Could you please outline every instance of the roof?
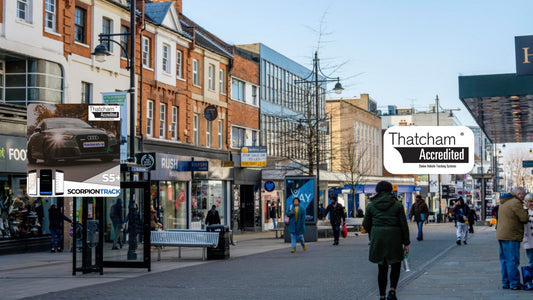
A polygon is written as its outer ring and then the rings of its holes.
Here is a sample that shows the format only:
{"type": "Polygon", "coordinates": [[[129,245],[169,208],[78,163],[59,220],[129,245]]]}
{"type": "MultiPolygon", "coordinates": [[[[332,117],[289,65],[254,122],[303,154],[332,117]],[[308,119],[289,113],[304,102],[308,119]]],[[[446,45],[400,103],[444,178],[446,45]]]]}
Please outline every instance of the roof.
{"type": "Polygon", "coordinates": [[[481,128],[492,142],[497,143],[524,142],[533,142],[533,76],[518,76],[515,74],[495,74],[491,75],[469,76],[459,76],[459,96],[461,100],[481,128]]]}
{"type": "Polygon", "coordinates": [[[195,39],[196,44],[213,52],[225,57],[229,58],[233,58],[232,49],[231,45],[227,43],[199,25],[184,15],[180,13],[179,18],[185,35],[189,35],[192,39],[193,35],[197,38],[195,39]]]}
{"type": "Polygon", "coordinates": [[[158,25],[161,25],[166,16],[168,12],[168,11],[172,5],[171,1],[167,2],[159,2],[145,3],[145,17],[149,18],[151,21],[158,25]]]}

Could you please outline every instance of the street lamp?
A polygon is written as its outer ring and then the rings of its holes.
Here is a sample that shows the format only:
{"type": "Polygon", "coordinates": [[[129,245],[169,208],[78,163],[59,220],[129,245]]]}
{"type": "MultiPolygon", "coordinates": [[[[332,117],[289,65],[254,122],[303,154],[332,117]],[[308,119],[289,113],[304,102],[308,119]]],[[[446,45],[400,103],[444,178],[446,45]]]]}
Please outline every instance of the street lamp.
{"type": "Polygon", "coordinates": [[[99,34],[99,40],[100,44],[96,46],[92,55],[94,55],[97,62],[105,62],[107,57],[111,54],[103,42],[111,42],[117,44],[123,50],[126,55],[127,64],[126,69],[130,71],[130,86],[128,92],[130,96],[130,141],[128,162],[135,162],[135,86],[135,35],[136,21],[135,17],[136,5],[136,1],[130,1],[130,31],[126,33],[121,33],[107,34],[103,33],[99,34]],[[128,53],[128,49],[112,38],[116,36],[125,36],[129,37],[129,56],[128,53]]]}
{"type": "MultiPolygon", "coordinates": [[[[320,83],[336,82],[333,90],[336,94],[340,94],[344,89],[341,84],[339,77],[333,78],[326,76],[321,70],[319,65],[319,61],[317,51],[315,51],[314,55],[313,64],[313,68],[310,74],[305,78],[301,80],[295,80],[295,84],[304,83],[314,83],[315,91],[315,111],[316,115],[315,126],[315,131],[316,139],[315,137],[316,165],[316,176],[317,180],[316,189],[316,195],[318,202],[320,199],[320,186],[319,188],[320,180],[320,136],[319,132],[320,116],[320,97],[319,93],[320,87],[320,83]],[[319,80],[319,73],[322,78],[319,80]]],[[[319,207],[317,202],[315,207],[319,207]]],[[[316,216],[316,210],[315,213],[316,216]]]]}

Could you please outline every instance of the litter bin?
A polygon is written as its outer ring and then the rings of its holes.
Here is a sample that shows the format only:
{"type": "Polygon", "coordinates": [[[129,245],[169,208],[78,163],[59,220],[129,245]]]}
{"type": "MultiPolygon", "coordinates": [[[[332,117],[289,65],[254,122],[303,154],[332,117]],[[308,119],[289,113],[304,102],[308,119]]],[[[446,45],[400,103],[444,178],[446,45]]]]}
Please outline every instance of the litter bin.
{"type": "Polygon", "coordinates": [[[219,232],[219,237],[218,244],[216,248],[207,248],[207,260],[224,259],[229,259],[230,255],[230,240],[229,227],[222,225],[210,225],[206,227],[206,231],[211,232],[219,232]]]}

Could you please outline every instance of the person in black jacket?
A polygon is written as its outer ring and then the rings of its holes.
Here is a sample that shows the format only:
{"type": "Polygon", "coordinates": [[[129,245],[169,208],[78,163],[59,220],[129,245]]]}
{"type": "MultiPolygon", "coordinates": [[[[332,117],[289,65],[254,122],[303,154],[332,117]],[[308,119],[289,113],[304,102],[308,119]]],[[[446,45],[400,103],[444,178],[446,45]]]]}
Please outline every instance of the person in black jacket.
{"type": "Polygon", "coordinates": [[[72,220],[67,217],[59,210],[55,204],[53,204],[48,211],[49,215],[49,227],[51,234],[51,251],[52,253],[56,252],[56,243],[57,245],[57,252],[62,252],[63,236],[63,221],[66,221],[72,224],[72,220]]]}
{"type": "Polygon", "coordinates": [[[220,217],[215,205],[214,204],[209,212],[208,213],[205,222],[206,225],[210,225],[221,224],[221,222],[220,217]]]}
{"type": "Polygon", "coordinates": [[[333,245],[339,245],[339,240],[341,221],[344,226],[346,217],[346,212],[343,206],[337,203],[337,195],[331,195],[331,202],[325,210],[324,216],[325,218],[329,212],[330,216],[330,221],[334,235],[334,241],[333,245]]]}

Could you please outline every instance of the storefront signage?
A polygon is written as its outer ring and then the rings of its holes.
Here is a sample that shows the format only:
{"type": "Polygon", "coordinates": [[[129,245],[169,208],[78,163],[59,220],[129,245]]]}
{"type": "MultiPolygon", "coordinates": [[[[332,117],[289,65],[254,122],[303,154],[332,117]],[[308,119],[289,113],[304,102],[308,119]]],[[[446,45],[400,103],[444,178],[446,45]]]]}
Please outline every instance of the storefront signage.
{"type": "Polygon", "coordinates": [[[300,198],[300,207],[306,210],[306,223],[314,223],[316,220],[315,216],[316,208],[316,203],[315,199],[316,193],[316,181],[315,177],[296,176],[292,177],[285,177],[285,188],[286,206],[286,210],[290,210],[293,203],[294,198],[300,198]]]}
{"type": "Polygon", "coordinates": [[[155,170],[156,168],[156,153],[152,152],[153,153],[144,153],[136,154],[136,159],[138,164],[146,167],[150,169],[151,170],[155,170]]]}
{"type": "Polygon", "coordinates": [[[275,183],[272,181],[267,181],[266,183],[265,181],[264,187],[267,192],[270,192],[274,190],[275,188],[275,183]]]}
{"type": "Polygon", "coordinates": [[[415,186],[414,188],[415,192],[419,192],[422,191],[422,186],[415,186]]]}
{"type": "Polygon", "coordinates": [[[191,157],[187,156],[182,156],[163,153],[155,153],[155,158],[156,164],[155,169],[151,171],[151,180],[168,180],[183,181],[187,181],[191,179],[191,172],[187,172],[187,166],[189,162],[190,164],[191,157]]]}
{"type": "Polygon", "coordinates": [[[394,126],[387,129],[384,135],[384,166],[390,173],[397,174],[461,174],[470,172],[474,163],[474,135],[470,128],[462,126],[394,126]]]}
{"type": "Polygon", "coordinates": [[[8,136],[0,135],[0,169],[7,172],[11,172],[26,173],[26,161],[27,157],[26,144],[26,137],[8,136]]]}
{"type": "Polygon", "coordinates": [[[241,148],[241,167],[267,167],[267,146],[250,146],[241,148]]]}
{"type": "Polygon", "coordinates": [[[116,140],[118,140],[120,144],[120,158],[121,162],[126,162],[128,157],[127,156],[127,145],[128,127],[127,120],[128,116],[127,111],[127,92],[109,92],[107,93],[102,93],[102,99],[104,104],[115,104],[120,106],[120,138],[116,140]]]}
{"type": "Polygon", "coordinates": [[[98,115],[98,121],[90,121],[90,115],[96,111],[101,112],[107,112],[103,105],[73,104],[30,104],[27,108],[27,115],[28,137],[27,147],[28,195],[33,196],[53,196],[76,197],[85,196],[114,197],[120,195],[120,154],[119,143],[121,127],[116,115],[119,111],[110,110],[113,114],[102,113],[98,115]]]}
{"type": "Polygon", "coordinates": [[[218,112],[216,106],[212,105],[208,105],[204,110],[204,117],[209,121],[215,121],[218,116],[218,112]]]}
{"type": "Polygon", "coordinates": [[[515,39],[515,45],[516,67],[516,72],[518,76],[529,75],[533,75],[533,36],[516,36],[515,39]]]}

